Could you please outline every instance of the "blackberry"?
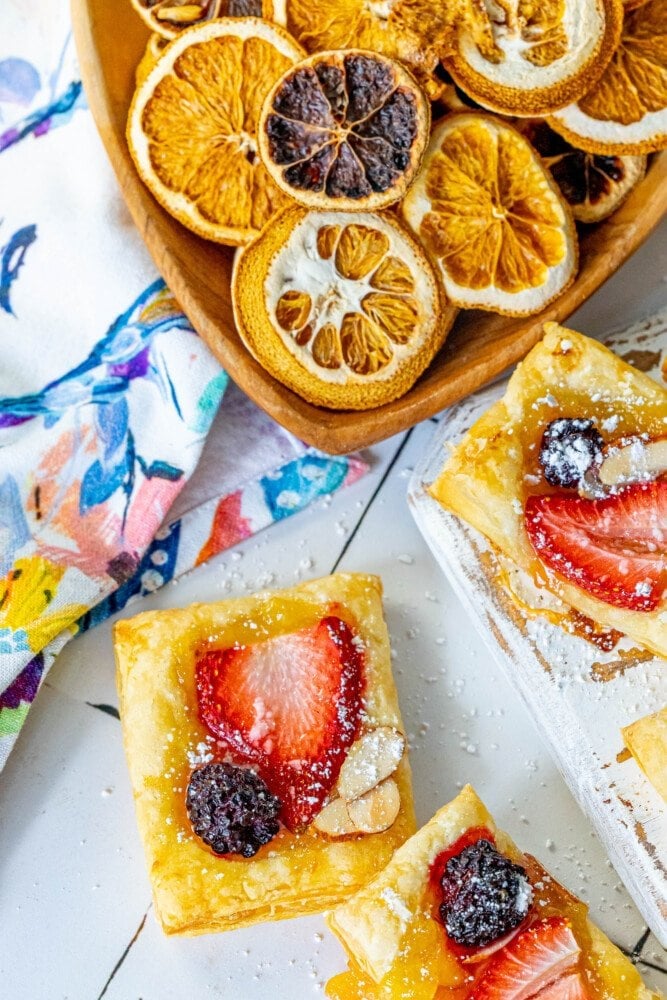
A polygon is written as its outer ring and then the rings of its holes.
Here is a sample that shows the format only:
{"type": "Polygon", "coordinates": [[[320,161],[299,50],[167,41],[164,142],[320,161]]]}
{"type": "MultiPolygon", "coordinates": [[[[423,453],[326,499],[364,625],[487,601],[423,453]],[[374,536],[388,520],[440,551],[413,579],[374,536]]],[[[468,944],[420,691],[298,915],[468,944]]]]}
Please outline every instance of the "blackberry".
{"type": "Polygon", "coordinates": [[[271,793],[263,780],[251,770],[226,763],[210,763],[199,767],[191,774],[186,793],[186,807],[193,830],[217,855],[238,854],[249,859],[279,832],[278,815],[282,806],[280,799],[271,793]]]}
{"type": "Polygon", "coordinates": [[[440,915],[448,935],[459,945],[471,947],[484,947],[499,939],[518,926],[526,917],[532,901],[532,890],[525,870],[503,855],[487,839],[481,839],[447,861],[441,884],[445,900],[440,907],[440,915]]]}
{"type": "Polygon", "coordinates": [[[542,437],[539,460],[547,482],[554,486],[577,487],[585,474],[592,465],[601,461],[604,442],[593,421],[589,419],[573,418],[560,418],[549,423],[542,437]]]}

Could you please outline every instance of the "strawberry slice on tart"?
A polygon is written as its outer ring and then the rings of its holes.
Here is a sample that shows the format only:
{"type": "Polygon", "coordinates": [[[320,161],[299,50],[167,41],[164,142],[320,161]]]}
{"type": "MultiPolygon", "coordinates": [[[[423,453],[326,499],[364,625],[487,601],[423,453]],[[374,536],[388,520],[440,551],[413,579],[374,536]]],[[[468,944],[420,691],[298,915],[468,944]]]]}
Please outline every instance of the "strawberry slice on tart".
{"type": "Polygon", "coordinates": [[[648,612],[654,611],[662,600],[667,587],[667,479],[631,484],[619,492],[603,499],[592,499],[564,494],[529,497],[526,502],[524,522],[531,545],[543,563],[560,575],[600,600],[619,608],[648,612]]]}
{"type": "Polygon", "coordinates": [[[305,828],[319,812],[336,781],[345,756],[358,734],[364,681],[364,655],[352,627],[336,615],[328,615],[314,625],[254,643],[204,651],[197,657],[196,678],[200,720],[234,756],[255,766],[273,793],[283,801],[282,820],[293,831],[305,828]]]}
{"type": "MultiPolygon", "coordinates": [[[[560,916],[554,916],[533,924],[521,933],[491,961],[490,965],[471,995],[470,1000],[531,1000],[538,997],[542,1000],[545,989],[557,991],[550,994],[553,1000],[562,999],[556,988],[564,978],[568,979],[579,961],[581,950],[575,938],[569,920],[560,916]]],[[[582,997],[589,998],[580,979],[583,991],[582,997]]]]}
{"type": "Polygon", "coordinates": [[[539,993],[537,1000],[590,1000],[590,995],[580,974],[576,973],[571,975],[567,975],[539,993]]]}

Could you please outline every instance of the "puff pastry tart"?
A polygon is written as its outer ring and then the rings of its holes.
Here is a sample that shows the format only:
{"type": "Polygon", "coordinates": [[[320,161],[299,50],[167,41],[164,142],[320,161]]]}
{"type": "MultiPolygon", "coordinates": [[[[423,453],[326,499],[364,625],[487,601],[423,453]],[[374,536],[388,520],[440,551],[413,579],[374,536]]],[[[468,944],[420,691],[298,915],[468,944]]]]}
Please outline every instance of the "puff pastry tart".
{"type": "Polygon", "coordinates": [[[626,635],[650,651],[667,657],[667,392],[651,378],[629,366],[600,343],[548,322],[544,338],[515,370],[504,396],[477,421],[453,452],[430,492],[442,505],[480,530],[512,565],[530,576],[532,583],[555,596],[558,605],[590,620],[589,632],[597,625],[626,635]]]}
{"type": "Polygon", "coordinates": [[[145,848],[157,914],[166,933],[197,934],[324,910],[351,896],[388,862],[394,850],[414,832],[415,824],[405,739],[390,664],[388,636],[382,613],[380,579],[372,576],[340,574],[285,590],[179,610],[144,613],[116,625],[115,641],[123,732],[141,835],[145,848]]]}
{"type": "Polygon", "coordinates": [[[397,851],[385,869],[367,886],[326,918],[349,955],[349,970],[328,981],[325,994],[333,1000],[591,1000],[660,1000],[644,986],[635,967],[588,919],[586,906],[555,881],[534,857],[523,854],[497,826],[476,793],[468,786],[397,851]]]}

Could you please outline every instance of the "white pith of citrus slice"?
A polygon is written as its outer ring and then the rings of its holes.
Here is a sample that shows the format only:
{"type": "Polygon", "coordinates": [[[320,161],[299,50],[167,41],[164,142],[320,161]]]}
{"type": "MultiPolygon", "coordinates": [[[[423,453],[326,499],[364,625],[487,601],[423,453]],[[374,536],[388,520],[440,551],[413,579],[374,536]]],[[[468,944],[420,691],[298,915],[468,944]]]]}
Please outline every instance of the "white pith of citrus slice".
{"type": "Polygon", "coordinates": [[[579,101],[555,113],[549,123],[570,141],[588,151],[611,155],[636,154],[653,152],[667,147],[667,0],[650,0],[626,14],[620,44],[601,78],[579,101]]]}
{"type": "Polygon", "coordinates": [[[440,348],[457,312],[447,303],[437,273],[417,242],[392,214],[319,212],[294,205],[277,215],[254,242],[237,255],[232,282],[232,297],[237,328],[246,346],[267,371],[309,402],[334,409],[369,409],[406,393],[440,348]]]}
{"type": "Polygon", "coordinates": [[[439,264],[448,298],[460,307],[477,308],[517,316],[539,312],[574,280],[578,259],[578,242],[571,212],[535,150],[514,128],[486,114],[464,112],[450,115],[435,129],[419,177],[400,206],[404,218],[439,264]]]}
{"type": "Polygon", "coordinates": [[[284,29],[257,18],[225,18],[189,28],[168,44],[153,68],[136,89],[128,117],[127,136],[129,149],[140,176],[160,204],[191,230],[209,239],[236,247],[255,237],[274,212],[288,203],[288,198],[273,184],[257,154],[257,125],[262,103],[277,78],[305,54],[284,29]]]}
{"type": "Polygon", "coordinates": [[[131,0],[133,7],[150,29],[162,37],[170,40],[188,28],[224,17],[260,17],[285,26],[286,17],[285,0],[131,0]]]}
{"type": "Polygon", "coordinates": [[[479,103],[497,112],[517,116],[543,116],[565,106],[585,93],[600,75],[609,61],[620,37],[623,13],[622,0],[467,0],[468,15],[458,32],[455,52],[444,57],[444,65],[462,89],[479,103]]]}

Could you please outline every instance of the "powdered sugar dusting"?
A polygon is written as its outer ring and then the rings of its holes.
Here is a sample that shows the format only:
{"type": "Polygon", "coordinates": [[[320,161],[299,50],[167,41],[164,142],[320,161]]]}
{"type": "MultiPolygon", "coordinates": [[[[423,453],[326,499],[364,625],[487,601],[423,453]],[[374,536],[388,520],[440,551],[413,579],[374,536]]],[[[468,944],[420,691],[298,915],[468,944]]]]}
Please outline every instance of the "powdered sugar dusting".
{"type": "Polygon", "coordinates": [[[380,897],[385,903],[390,912],[401,921],[402,928],[404,929],[412,917],[412,913],[398,893],[390,887],[387,887],[380,892],[380,897]]]}

